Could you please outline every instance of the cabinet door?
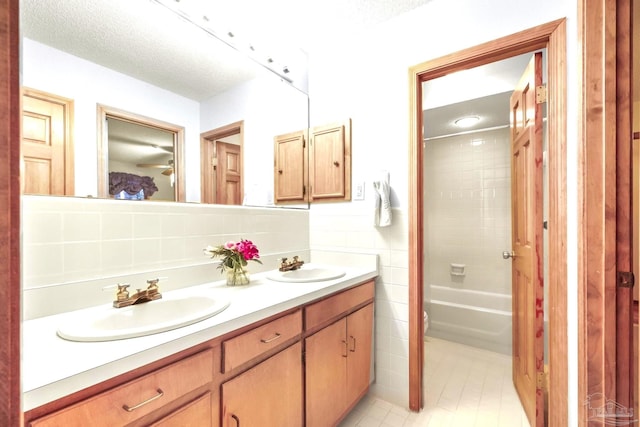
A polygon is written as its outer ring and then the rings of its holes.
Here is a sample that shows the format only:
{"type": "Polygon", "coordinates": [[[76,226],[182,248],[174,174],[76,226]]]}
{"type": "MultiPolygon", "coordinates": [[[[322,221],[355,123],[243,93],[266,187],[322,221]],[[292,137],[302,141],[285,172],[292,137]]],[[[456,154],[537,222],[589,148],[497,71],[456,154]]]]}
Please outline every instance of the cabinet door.
{"type": "Polygon", "coordinates": [[[324,427],[332,425],[342,416],[348,405],[345,384],[347,377],[346,319],[345,317],[305,339],[306,381],[306,427],[324,427]]]}
{"type": "Polygon", "coordinates": [[[347,369],[347,399],[349,404],[353,403],[361,397],[367,392],[370,382],[371,362],[372,340],[373,304],[370,304],[353,313],[347,317],[347,340],[348,346],[347,369]]]}
{"type": "Polygon", "coordinates": [[[226,427],[274,426],[283,427],[298,427],[303,425],[302,406],[303,391],[302,386],[301,342],[295,344],[222,385],[222,425],[226,427]]]}
{"type": "Polygon", "coordinates": [[[306,163],[307,152],[305,147],[306,131],[300,131],[277,136],[274,139],[274,195],[276,203],[298,203],[307,201],[307,194],[306,190],[307,180],[306,163]]]}
{"type": "Polygon", "coordinates": [[[351,142],[350,119],[343,122],[313,128],[310,132],[309,164],[310,182],[310,200],[315,202],[320,201],[346,201],[351,200],[351,142]]]}
{"type": "Polygon", "coordinates": [[[156,422],[150,425],[150,427],[209,427],[213,426],[212,419],[212,396],[210,391],[204,395],[180,408],[156,422]]]}

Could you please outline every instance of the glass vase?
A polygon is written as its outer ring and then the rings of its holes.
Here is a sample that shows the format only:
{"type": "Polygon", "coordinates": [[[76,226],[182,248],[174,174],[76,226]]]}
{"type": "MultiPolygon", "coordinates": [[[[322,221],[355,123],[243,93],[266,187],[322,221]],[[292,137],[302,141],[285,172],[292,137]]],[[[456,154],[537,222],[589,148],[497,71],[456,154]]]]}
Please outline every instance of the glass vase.
{"type": "Polygon", "coordinates": [[[241,269],[225,268],[226,278],[226,284],[229,286],[236,286],[245,285],[249,284],[250,280],[250,276],[249,272],[245,269],[241,269]]]}

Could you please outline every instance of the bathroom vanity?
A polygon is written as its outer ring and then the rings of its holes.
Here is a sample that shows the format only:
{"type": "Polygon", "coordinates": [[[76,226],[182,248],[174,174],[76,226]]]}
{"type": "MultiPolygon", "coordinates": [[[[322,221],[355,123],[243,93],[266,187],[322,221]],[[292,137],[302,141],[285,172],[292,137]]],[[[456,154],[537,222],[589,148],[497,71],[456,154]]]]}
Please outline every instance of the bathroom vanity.
{"type": "Polygon", "coordinates": [[[71,342],[55,337],[54,316],[25,322],[25,343],[27,358],[25,362],[25,425],[36,427],[59,426],[243,426],[335,426],[368,391],[371,375],[374,286],[375,270],[352,267],[343,278],[321,282],[299,283],[277,283],[259,275],[246,287],[230,288],[219,284],[207,285],[205,291],[226,292],[231,302],[226,310],[207,320],[178,329],[148,336],[107,342],[71,342]],[[47,378],[35,378],[57,367],[62,371],[47,378]],[[44,353],[32,355],[39,345],[44,353]],[[36,366],[37,360],[47,366],[36,366]]]}

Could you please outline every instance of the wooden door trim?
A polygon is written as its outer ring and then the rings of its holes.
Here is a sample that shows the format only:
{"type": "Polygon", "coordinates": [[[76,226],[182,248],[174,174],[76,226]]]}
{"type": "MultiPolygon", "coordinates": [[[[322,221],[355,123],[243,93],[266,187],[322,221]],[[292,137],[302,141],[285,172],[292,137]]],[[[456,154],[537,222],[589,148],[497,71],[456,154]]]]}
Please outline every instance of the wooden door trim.
{"type": "MultiPolygon", "coordinates": [[[[236,122],[201,133],[200,138],[201,142],[200,146],[201,164],[201,203],[216,203],[215,197],[210,196],[214,194],[215,187],[212,183],[215,175],[210,167],[209,160],[215,154],[211,143],[215,140],[237,134],[240,134],[240,156],[244,164],[244,121],[241,120],[236,122]]],[[[244,165],[240,164],[241,174],[241,190],[244,194],[244,165]]]]}
{"type": "Polygon", "coordinates": [[[75,184],[74,172],[75,168],[74,159],[74,100],[32,88],[22,87],[22,94],[33,98],[61,105],[65,113],[64,119],[64,195],[75,196],[74,188],[75,184]]]}
{"type": "Polygon", "coordinates": [[[105,129],[104,124],[107,117],[114,117],[120,120],[160,129],[174,133],[176,137],[174,151],[175,191],[176,202],[186,202],[185,169],[184,155],[185,149],[185,144],[184,139],[185,131],[184,127],[160,120],[109,106],[97,104],[97,142],[98,164],[98,197],[103,198],[110,198],[108,188],[108,141],[104,136],[105,129]]]}
{"type": "Polygon", "coordinates": [[[546,47],[548,56],[549,142],[549,246],[549,425],[567,425],[568,404],[567,399],[567,324],[566,307],[567,257],[566,236],[567,232],[566,165],[566,27],[564,18],[414,66],[409,69],[410,89],[410,132],[409,271],[409,404],[412,411],[421,409],[423,398],[422,388],[423,346],[423,254],[423,161],[421,100],[422,96],[421,82],[457,71],[474,67],[546,47]]]}
{"type": "Polygon", "coordinates": [[[19,0],[0,0],[0,21],[4,23],[0,28],[0,98],[0,130],[0,169],[2,176],[0,183],[0,259],[4,260],[0,265],[0,298],[2,302],[0,310],[0,335],[3,339],[2,352],[0,359],[0,400],[0,425],[17,426],[22,424],[20,374],[20,358],[21,344],[20,339],[21,317],[20,305],[21,299],[20,264],[20,164],[21,116],[22,108],[21,104],[19,47],[20,43],[19,24],[19,0]]]}
{"type": "Polygon", "coordinates": [[[598,407],[610,400],[629,408],[629,385],[619,379],[621,372],[631,367],[626,356],[617,350],[619,330],[618,315],[627,309],[618,304],[628,291],[619,291],[617,284],[617,271],[630,271],[631,236],[629,232],[630,211],[629,179],[631,150],[630,59],[630,41],[629,2],[625,0],[578,0],[578,25],[581,50],[579,79],[577,87],[581,88],[579,110],[581,114],[579,132],[578,185],[578,410],[580,425],[604,425],[604,419],[589,419],[589,406],[598,407]]]}

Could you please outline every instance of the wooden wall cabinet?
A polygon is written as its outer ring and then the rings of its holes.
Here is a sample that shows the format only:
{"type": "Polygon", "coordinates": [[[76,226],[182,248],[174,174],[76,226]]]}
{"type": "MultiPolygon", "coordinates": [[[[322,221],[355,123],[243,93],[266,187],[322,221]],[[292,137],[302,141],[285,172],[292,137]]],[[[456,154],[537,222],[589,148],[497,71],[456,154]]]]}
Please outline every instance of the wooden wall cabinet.
{"type": "Polygon", "coordinates": [[[347,201],[351,200],[351,119],[343,121],[277,136],[274,139],[274,198],[276,204],[284,204],[314,202],[326,202],[347,201]]]}
{"type": "Polygon", "coordinates": [[[351,119],[340,122],[314,127],[309,132],[309,181],[310,191],[309,202],[347,201],[351,200],[351,119]]]}

